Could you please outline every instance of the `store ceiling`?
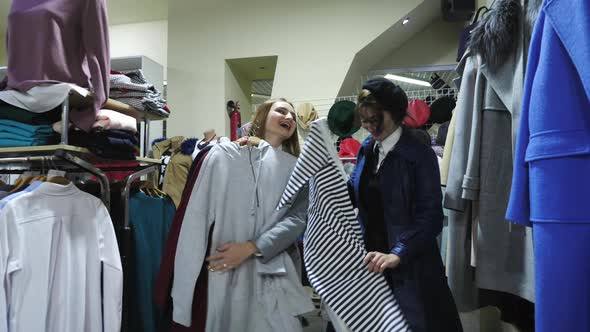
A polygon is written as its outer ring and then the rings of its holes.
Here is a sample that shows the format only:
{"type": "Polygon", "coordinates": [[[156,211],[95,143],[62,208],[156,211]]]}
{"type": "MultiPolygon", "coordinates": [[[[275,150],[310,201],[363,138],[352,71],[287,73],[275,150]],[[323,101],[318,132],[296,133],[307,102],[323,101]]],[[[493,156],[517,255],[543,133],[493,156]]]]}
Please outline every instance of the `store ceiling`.
{"type": "MultiPolygon", "coordinates": [[[[112,25],[143,22],[159,20],[166,20],[168,17],[168,0],[107,0],[107,4],[109,15],[109,24],[112,25]]],[[[4,31],[6,24],[6,19],[12,0],[0,0],[0,28],[4,31]]]]}

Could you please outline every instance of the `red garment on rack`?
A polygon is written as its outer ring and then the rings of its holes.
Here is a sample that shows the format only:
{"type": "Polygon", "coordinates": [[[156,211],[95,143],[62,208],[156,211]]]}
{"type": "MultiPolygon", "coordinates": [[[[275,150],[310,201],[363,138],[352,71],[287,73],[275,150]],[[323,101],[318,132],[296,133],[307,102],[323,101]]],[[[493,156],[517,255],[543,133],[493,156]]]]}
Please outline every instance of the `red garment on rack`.
{"type": "MultiPolygon", "coordinates": [[[[163,312],[167,312],[172,305],[171,292],[174,270],[174,263],[178,241],[182,224],[189,199],[203,162],[209,152],[205,152],[189,175],[185,187],[183,191],[181,200],[175,214],[165,245],[159,272],[156,278],[154,290],[154,303],[163,312]]],[[[203,264],[195,286],[192,307],[192,323],[191,327],[185,327],[172,321],[170,332],[204,332],[206,324],[207,301],[208,272],[205,261],[203,264]]],[[[210,229],[208,243],[211,244],[211,235],[213,231],[214,224],[210,229]]],[[[210,249],[209,245],[207,251],[208,253],[210,249]]]]}
{"type": "MultiPolygon", "coordinates": [[[[128,175],[132,174],[136,171],[108,171],[104,172],[106,176],[110,182],[119,181],[124,181],[128,175]]],[[[126,161],[124,162],[112,162],[103,164],[99,162],[93,165],[98,168],[119,167],[138,167],[139,163],[135,161],[130,162],[126,161]]],[[[92,176],[91,179],[93,180],[97,180],[96,176],[92,176]]]]}
{"type": "Polygon", "coordinates": [[[340,144],[339,157],[342,158],[356,158],[358,152],[361,147],[361,143],[356,140],[352,138],[345,138],[340,144]]]}
{"type": "Polygon", "coordinates": [[[232,111],[229,116],[230,116],[230,137],[231,141],[236,141],[238,138],[238,129],[240,128],[241,124],[241,115],[239,111],[232,111]]]}

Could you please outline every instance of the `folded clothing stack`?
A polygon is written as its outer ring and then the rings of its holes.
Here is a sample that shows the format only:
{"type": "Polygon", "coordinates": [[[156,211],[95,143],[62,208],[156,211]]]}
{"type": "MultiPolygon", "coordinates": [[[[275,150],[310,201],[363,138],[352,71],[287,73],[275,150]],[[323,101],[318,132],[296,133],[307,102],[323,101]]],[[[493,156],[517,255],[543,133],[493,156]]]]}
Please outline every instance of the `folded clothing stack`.
{"type": "Polygon", "coordinates": [[[168,117],[170,112],[166,104],[165,100],[161,98],[161,93],[151,84],[146,81],[141,70],[134,70],[123,72],[111,71],[110,82],[110,92],[109,97],[113,99],[131,106],[141,111],[153,113],[161,116],[168,117]]]}
{"type": "MultiPolygon", "coordinates": [[[[122,130],[130,132],[134,135],[137,131],[137,124],[136,119],[130,116],[114,111],[106,109],[102,109],[97,112],[94,123],[92,126],[93,129],[98,130],[122,130]]],[[[62,129],[62,122],[58,121],[53,124],[53,130],[57,132],[57,133],[61,133],[62,129]]]]}
{"type": "Polygon", "coordinates": [[[10,104],[0,100],[0,120],[10,120],[19,122],[24,123],[30,125],[49,125],[61,119],[61,108],[59,107],[54,109],[47,112],[40,113],[36,113],[10,104]]]}
{"type": "Polygon", "coordinates": [[[4,120],[0,120],[0,147],[15,147],[30,146],[47,145],[57,143],[57,137],[50,125],[31,125],[16,121],[2,119],[4,120]]]}
{"type": "Polygon", "coordinates": [[[139,140],[134,134],[128,131],[118,130],[94,130],[89,133],[79,130],[71,130],[69,133],[69,139],[71,144],[77,146],[87,148],[97,156],[107,159],[120,160],[134,160],[139,150],[139,140]]]}

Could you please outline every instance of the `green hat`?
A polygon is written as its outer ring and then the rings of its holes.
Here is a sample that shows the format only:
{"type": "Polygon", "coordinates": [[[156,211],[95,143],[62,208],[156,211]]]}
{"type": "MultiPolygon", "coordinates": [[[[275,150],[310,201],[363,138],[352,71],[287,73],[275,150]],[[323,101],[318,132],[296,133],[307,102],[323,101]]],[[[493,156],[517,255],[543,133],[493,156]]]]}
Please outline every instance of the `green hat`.
{"type": "Polygon", "coordinates": [[[339,137],[350,137],[360,129],[360,119],[356,111],[356,104],[351,101],[337,101],[330,109],[328,115],[328,125],[330,130],[339,137]]]}

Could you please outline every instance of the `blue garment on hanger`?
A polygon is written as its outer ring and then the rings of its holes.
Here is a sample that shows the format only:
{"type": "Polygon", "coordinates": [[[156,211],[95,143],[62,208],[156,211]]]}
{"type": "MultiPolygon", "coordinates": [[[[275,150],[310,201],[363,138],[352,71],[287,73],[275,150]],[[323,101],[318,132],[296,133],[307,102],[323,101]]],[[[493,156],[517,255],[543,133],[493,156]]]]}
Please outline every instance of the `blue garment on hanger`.
{"type": "Polygon", "coordinates": [[[7,203],[12,200],[21,196],[26,193],[32,192],[33,191],[37,188],[43,183],[45,183],[42,181],[36,181],[32,183],[29,186],[23,190],[10,195],[0,200],[0,210],[2,210],[7,203]]]}
{"type": "Polygon", "coordinates": [[[137,312],[132,315],[131,330],[135,331],[154,332],[158,331],[157,326],[161,325],[161,320],[153,303],[153,290],[156,276],[159,270],[165,242],[169,232],[175,212],[175,207],[171,199],[150,197],[142,192],[139,192],[130,197],[129,221],[133,231],[134,258],[133,285],[134,296],[132,296],[134,304],[132,306],[137,312]]]}

